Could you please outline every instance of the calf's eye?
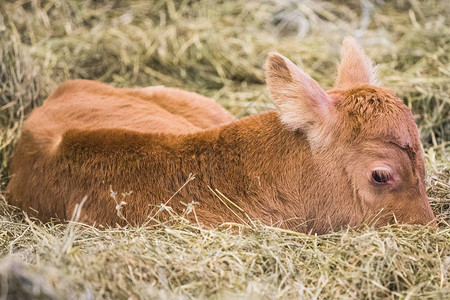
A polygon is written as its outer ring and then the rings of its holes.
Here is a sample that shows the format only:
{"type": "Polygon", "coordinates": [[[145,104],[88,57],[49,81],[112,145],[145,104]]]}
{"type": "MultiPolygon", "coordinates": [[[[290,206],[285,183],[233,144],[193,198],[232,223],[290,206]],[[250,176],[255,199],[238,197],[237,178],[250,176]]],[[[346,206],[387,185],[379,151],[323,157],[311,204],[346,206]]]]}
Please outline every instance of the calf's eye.
{"type": "Polygon", "coordinates": [[[384,184],[388,183],[391,178],[391,177],[390,173],[386,170],[373,170],[371,176],[372,174],[372,181],[378,184],[384,184]]]}

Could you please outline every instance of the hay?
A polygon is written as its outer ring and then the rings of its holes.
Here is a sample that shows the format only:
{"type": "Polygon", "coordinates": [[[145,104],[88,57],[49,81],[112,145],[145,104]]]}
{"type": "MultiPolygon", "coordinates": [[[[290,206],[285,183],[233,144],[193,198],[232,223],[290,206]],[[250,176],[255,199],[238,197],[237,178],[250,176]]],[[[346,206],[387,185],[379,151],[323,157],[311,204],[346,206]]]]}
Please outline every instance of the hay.
{"type": "Polygon", "coordinates": [[[289,232],[261,225],[252,227],[227,225],[214,230],[204,230],[179,218],[175,223],[143,228],[130,227],[98,229],[75,223],[67,225],[43,224],[25,218],[22,223],[11,222],[8,218],[1,218],[0,227],[7,232],[0,256],[9,255],[6,261],[26,261],[19,266],[25,271],[8,277],[10,281],[26,277],[29,286],[36,286],[35,293],[55,294],[60,297],[86,298],[90,295],[103,295],[109,298],[143,297],[148,298],[258,298],[262,297],[268,299],[302,297],[336,298],[405,297],[409,295],[430,298],[444,298],[450,291],[448,276],[450,265],[448,242],[450,238],[448,227],[434,230],[423,227],[389,226],[377,232],[368,228],[331,234],[319,237],[289,232]]]}
{"type": "Polygon", "coordinates": [[[389,226],[377,231],[366,227],[318,237],[283,231],[262,225],[240,226],[229,225],[215,230],[203,230],[174,215],[176,221],[146,228],[132,227],[97,229],[78,224],[40,224],[0,200],[0,296],[46,299],[69,298],[237,298],[448,298],[450,294],[450,168],[449,164],[450,108],[449,92],[450,82],[450,7],[446,0],[346,1],[188,1],[175,0],[75,1],[0,1],[0,186],[6,184],[9,158],[26,114],[35,107],[62,81],[73,78],[95,79],[118,86],[144,86],[160,84],[179,87],[214,97],[237,116],[254,114],[272,107],[265,89],[262,66],[267,53],[275,49],[300,65],[326,88],[332,87],[342,39],[347,34],[355,34],[377,64],[381,81],[396,92],[412,109],[421,130],[426,155],[428,192],[433,209],[440,220],[440,228],[434,231],[423,227],[389,226]]]}

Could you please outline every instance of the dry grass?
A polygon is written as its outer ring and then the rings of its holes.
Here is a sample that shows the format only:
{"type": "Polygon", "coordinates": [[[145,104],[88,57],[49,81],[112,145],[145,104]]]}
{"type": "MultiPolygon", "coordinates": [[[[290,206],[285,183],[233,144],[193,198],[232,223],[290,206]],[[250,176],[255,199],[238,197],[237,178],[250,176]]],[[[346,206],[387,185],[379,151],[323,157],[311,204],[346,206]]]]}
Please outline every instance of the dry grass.
{"type": "Polygon", "coordinates": [[[284,231],[260,225],[249,227],[226,226],[213,230],[203,230],[182,220],[149,228],[109,228],[101,230],[78,224],[43,224],[27,218],[1,200],[0,209],[0,298],[6,295],[22,298],[56,299],[61,298],[268,298],[450,298],[450,149],[448,140],[450,135],[450,5],[444,0],[348,1],[290,1],[286,0],[246,1],[181,0],[91,1],[38,1],[0,1],[0,186],[8,181],[8,161],[26,114],[37,105],[61,82],[70,78],[94,79],[120,86],[144,86],[160,84],[180,87],[214,97],[238,116],[253,114],[272,107],[265,90],[262,65],[268,51],[277,50],[298,63],[325,87],[332,87],[342,37],[348,34],[357,35],[368,53],[378,64],[381,81],[396,92],[413,110],[421,131],[427,159],[428,189],[433,208],[441,223],[438,231],[420,227],[389,226],[377,231],[366,227],[318,237],[284,231]]]}
{"type": "Polygon", "coordinates": [[[180,220],[176,225],[161,225],[150,228],[117,228],[100,230],[80,225],[44,225],[29,221],[18,223],[5,220],[0,224],[8,232],[1,256],[10,255],[1,268],[4,275],[11,282],[22,282],[19,291],[31,286],[42,294],[64,297],[87,298],[91,295],[101,295],[111,298],[143,297],[148,298],[233,298],[237,296],[241,298],[334,298],[340,297],[351,299],[419,296],[429,298],[444,298],[449,292],[448,273],[450,266],[448,243],[450,236],[448,228],[437,231],[431,231],[425,227],[409,228],[394,226],[378,231],[367,229],[339,233],[318,237],[303,234],[287,233],[264,226],[257,226],[252,229],[231,230],[226,227],[214,230],[204,230],[180,220]]]}

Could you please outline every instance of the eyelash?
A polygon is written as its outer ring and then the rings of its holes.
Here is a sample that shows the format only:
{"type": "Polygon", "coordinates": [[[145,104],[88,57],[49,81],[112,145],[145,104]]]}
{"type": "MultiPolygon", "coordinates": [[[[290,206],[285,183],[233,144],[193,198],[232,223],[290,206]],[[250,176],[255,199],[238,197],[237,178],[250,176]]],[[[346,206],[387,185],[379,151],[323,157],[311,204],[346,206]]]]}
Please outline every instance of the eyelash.
{"type": "Polygon", "coordinates": [[[372,170],[371,177],[372,181],[376,184],[384,184],[388,183],[391,179],[391,176],[389,172],[385,170],[374,170],[373,172],[372,170]]]}

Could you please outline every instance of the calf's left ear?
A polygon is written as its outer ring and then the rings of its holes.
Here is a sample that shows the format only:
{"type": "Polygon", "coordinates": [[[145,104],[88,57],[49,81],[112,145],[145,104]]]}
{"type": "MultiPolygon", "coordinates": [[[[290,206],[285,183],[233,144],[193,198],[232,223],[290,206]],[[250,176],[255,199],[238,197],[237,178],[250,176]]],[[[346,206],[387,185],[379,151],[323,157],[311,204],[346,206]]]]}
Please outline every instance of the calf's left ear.
{"type": "Polygon", "coordinates": [[[306,133],[312,146],[323,145],[329,132],[328,125],[332,116],[332,101],[323,88],[318,83],[302,70],[285,57],[277,53],[272,52],[268,55],[265,72],[267,85],[272,98],[280,111],[280,119],[290,130],[301,130],[306,133]]]}

